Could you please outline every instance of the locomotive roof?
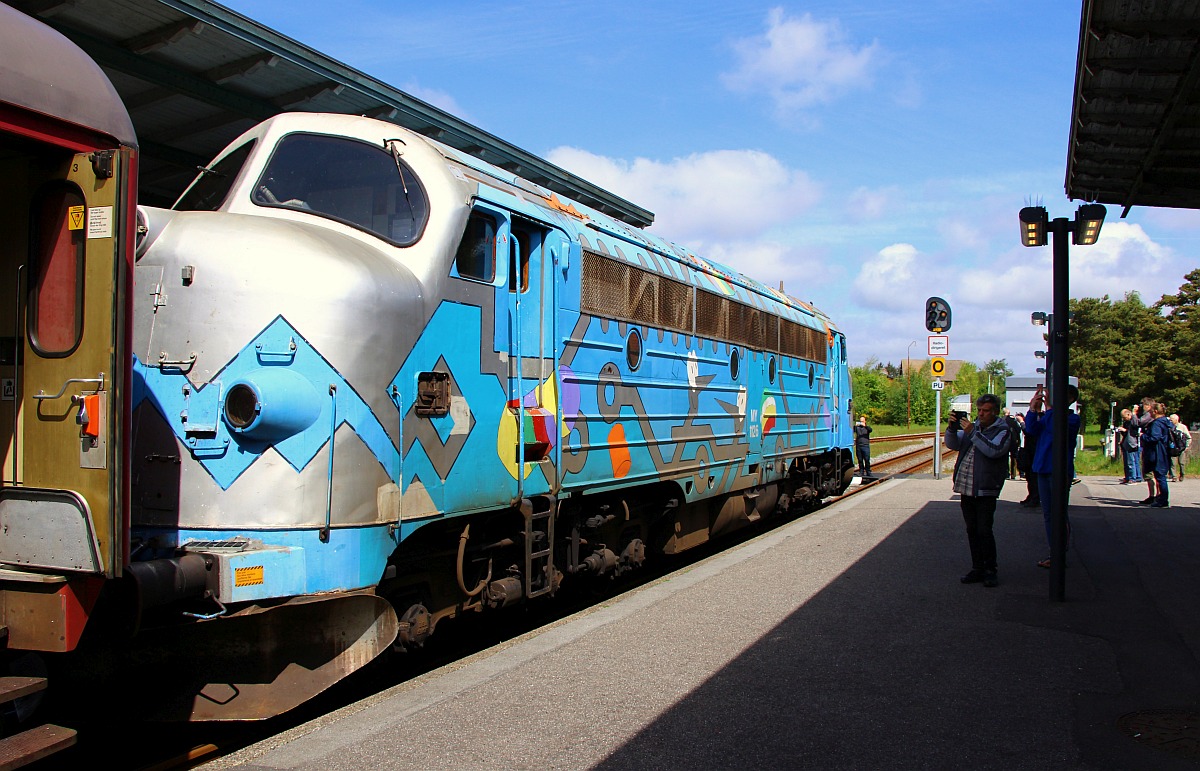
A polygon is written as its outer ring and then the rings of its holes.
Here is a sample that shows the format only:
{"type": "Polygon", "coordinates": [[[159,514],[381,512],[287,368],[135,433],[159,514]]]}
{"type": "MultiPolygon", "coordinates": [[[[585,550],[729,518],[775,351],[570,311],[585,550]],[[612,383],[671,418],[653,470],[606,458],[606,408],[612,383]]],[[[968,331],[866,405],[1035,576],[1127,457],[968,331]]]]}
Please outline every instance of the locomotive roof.
{"type": "Polygon", "coordinates": [[[124,105],[110,81],[86,53],[61,34],[4,4],[0,4],[0,68],[0,100],[43,115],[49,116],[104,134],[127,146],[136,146],[137,141],[133,126],[124,105]]]}
{"type": "Polygon", "coordinates": [[[90,0],[80,3],[39,0],[3,0],[63,33],[99,63],[128,107],[142,143],[138,198],[148,205],[169,206],[193,180],[196,168],[204,166],[235,138],[263,120],[279,113],[297,110],[371,116],[386,120],[486,159],[558,193],[566,194],[618,219],[645,226],[653,221],[653,213],[448,113],[209,0],[90,0]]]}

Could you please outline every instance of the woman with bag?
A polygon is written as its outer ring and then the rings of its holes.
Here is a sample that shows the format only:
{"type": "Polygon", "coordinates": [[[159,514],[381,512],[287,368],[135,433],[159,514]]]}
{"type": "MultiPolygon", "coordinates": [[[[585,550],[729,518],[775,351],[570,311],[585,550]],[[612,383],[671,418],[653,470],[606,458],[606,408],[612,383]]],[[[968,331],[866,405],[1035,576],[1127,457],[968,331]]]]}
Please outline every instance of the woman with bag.
{"type": "MultiPolygon", "coordinates": [[[[1143,461],[1150,459],[1144,472],[1153,471],[1154,480],[1157,484],[1157,494],[1149,504],[1152,508],[1169,508],[1168,477],[1170,458],[1168,451],[1169,436],[1173,426],[1166,414],[1165,405],[1160,402],[1154,404],[1151,409],[1152,419],[1141,438],[1143,449],[1143,461]]],[[[1146,474],[1147,480],[1150,474],[1146,474]]]]}

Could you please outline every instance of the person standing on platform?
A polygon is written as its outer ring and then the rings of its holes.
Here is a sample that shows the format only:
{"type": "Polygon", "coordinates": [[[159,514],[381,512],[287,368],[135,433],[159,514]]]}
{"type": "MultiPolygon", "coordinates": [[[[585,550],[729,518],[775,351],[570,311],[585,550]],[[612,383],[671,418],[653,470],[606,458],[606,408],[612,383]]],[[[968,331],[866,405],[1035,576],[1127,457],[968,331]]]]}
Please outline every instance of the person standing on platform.
{"type": "Polygon", "coordinates": [[[944,438],[947,448],[958,453],[953,474],[953,490],[959,494],[972,562],[972,569],[960,578],[962,583],[981,583],[989,588],[998,586],[996,546],[993,528],[997,500],[1007,476],[1009,448],[1007,422],[1000,419],[1000,401],[994,394],[983,394],[976,402],[978,417],[973,423],[964,413],[952,412],[944,438]]]}
{"type": "Polygon", "coordinates": [[[866,417],[861,415],[858,422],[854,427],[855,449],[860,477],[865,480],[871,478],[870,463],[870,436],[872,429],[867,423],[866,417]]]}
{"type": "MultiPolygon", "coordinates": [[[[1030,402],[1030,408],[1025,420],[1026,430],[1035,447],[1032,468],[1037,480],[1047,540],[1051,545],[1051,511],[1053,468],[1053,410],[1043,387],[1039,386],[1030,402]]],[[[1080,416],[1069,407],[1079,399],[1078,387],[1067,384],[1067,403],[1064,407],[1067,411],[1068,447],[1066,477],[1068,486],[1075,477],[1074,453],[1081,422],[1080,416]]],[[[1039,567],[1047,568],[1051,566],[1050,557],[1037,563],[1039,567]]],[[[1069,544],[1070,527],[1068,518],[1065,536],[1069,544]]]]}
{"type": "Polygon", "coordinates": [[[1118,444],[1121,450],[1124,463],[1125,477],[1121,484],[1137,483],[1143,481],[1142,476],[1140,438],[1140,430],[1130,409],[1122,409],[1122,424],[1116,429],[1118,444]]]}
{"type": "Polygon", "coordinates": [[[1016,437],[1017,441],[1010,441],[1010,449],[1008,462],[1009,480],[1016,480],[1020,471],[1019,465],[1020,439],[1022,432],[1022,428],[1019,422],[1012,415],[1009,409],[1005,408],[1003,411],[1003,416],[1010,432],[1010,437],[1016,437]]]}
{"type": "Polygon", "coordinates": [[[1158,497],[1159,493],[1155,476],[1152,472],[1154,461],[1150,447],[1145,440],[1150,423],[1154,420],[1153,407],[1155,400],[1149,397],[1144,397],[1141,401],[1141,406],[1135,410],[1135,415],[1134,419],[1140,431],[1141,449],[1142,456],[1141,461],[1143,475],[1148,487],[1148,497],[1140,502],[1144,505],[1152,504],[1158,497]]]}
{"type": "Polygon", "coordinates": [[[1021,507],[1038,508],[1041,506],[1036,475],[1032,471],[1032,462],[1035,448],[1034,442],[1028,435],[1023,415],[1019,413],[1015,416],[1021,428],[1019,460],[1021,475],[1026,480],[1027,495],[1020,503],[1021,507]]]}
{"type": "Polygon", "coordinates": [[[1190,433],[1186,424],[1182,424],[1178,414],[1171,414],[1169,418],[1180,444],[1179,454],[1170,458],[1171,473],[1168,474],[1168,481],[1183,481],[1185,474],[1186,456],[1191,443],[1190,433]]]}
{"type": "Polygon", "coordinates": [[[1168,476],[1170,467],[1170,457],[1168,451],[1169,434],[1173,426],[1170,419],[1166,417],[1166,406],[1161,403],[1155,403],[1151,409],[1152,420],[1142,434],[1144,473],[1148,479],[1152,471],[1157,488],[1157,494],[1149,504],[1153,508],[1169,508],[1168,476]]]}

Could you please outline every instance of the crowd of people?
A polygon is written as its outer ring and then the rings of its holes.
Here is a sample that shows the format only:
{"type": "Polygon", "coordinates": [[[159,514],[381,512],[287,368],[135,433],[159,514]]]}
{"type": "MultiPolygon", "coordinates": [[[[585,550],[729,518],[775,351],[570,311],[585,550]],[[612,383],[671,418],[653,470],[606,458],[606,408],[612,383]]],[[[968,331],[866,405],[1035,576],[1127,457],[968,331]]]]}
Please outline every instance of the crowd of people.
{"type": "MultiPolygon", "coordinates": [[[[959,413],[952,413],[943,438],[948,449],[958,452],[953,474],[954,491],[958,493],[973,566],[960,580],[964,583],[981,583],[987,587],[998,586],[996,546],[993,530],[996,502],[1005,481],[1025,477],[1028,492],[1021,506],[1042,508],[1048,546],[1051,540],[1050,500],[1053,475],[1053,407],[1043,386],[1038,387],[1024,415],[1001,411],[999,398],[989,393],[976,400],[978,416],[974,421],[959,413]]],[[[1124,484],[1146,482],[1149,496],[1139,503],[1156,508],[1169,508],[1169,483],[1184,479],[1184,454],[1191,436],[1176,414],[1168,417],[1165,405],[1148,397],[1140,403],[1122,411],[1122,424],[1115,429],[1124,464],[1124,484]]],[[[1069,407],[1078,401],[1078,388],[1069,384],[1066,398],[1068,446],[1074,449],[1081,426],[1081,417],[1069,407]]],[[[1075,482],[1074,451],[1068,453],[1067,478],[1075,482]]],[[[1042,568],[1052,567],[1049,557],[1037,563],[1042,568]]],[[[1067,519],[1067,543],[1071,525],[1067,519]]]]}
{"type": "Polygon", "coordinates": [[[1178,414],[1166,415],[1166,406],[1147,397],[1138,405],[1122,410],[1122,423],[1116,427],[1117,447],[1123,459],[1124,477],[1121,484],[1147,482],[1148,496],[1141,504],[1165,508],[1169,503],[1166,483],[1184,480],[1185,474],[1185,454],[1191,440],[1190,433],[1181,423],[1178,414]],[[1173,440],[1179,446],[1175,454],[1168,451],[1173,440]]]}

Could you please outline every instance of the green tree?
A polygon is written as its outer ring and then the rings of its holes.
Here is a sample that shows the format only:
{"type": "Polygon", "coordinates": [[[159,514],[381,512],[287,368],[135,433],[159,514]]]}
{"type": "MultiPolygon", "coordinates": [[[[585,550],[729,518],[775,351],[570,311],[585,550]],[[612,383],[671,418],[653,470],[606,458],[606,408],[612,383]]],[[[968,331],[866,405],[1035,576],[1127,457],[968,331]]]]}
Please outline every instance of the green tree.
{"type": "Polygon", "coordinates": [[[1194,269],[1185,276],[1186,281],[1175,295],[1164,295],[1153,307],[1164,316],[1169,345],[1170,357],[1163,367],[1162,397],[1170,410],[1178,413],[1184,422],[1190,424],[1200,419],[1200,269],[1194,269]]]}
{"type": "Polygon", "coordinates": [[[1005,380],[1014,374],[1013,370],[1010,368],[1005,359],[994,359],[988,361],[981,370],[988,376],[990,383],[990,392],[1000,397],[1002,401],[1006,390],[1005,380]]]}
{"type": "Polygon", "coordinates": [[[947,390],[943,392],[943,409],[947,408],[950,398],[961,395],[969,395],[973,401],[986,391],[986,377],[973,362],[963,362],[956,374],[954,381],[947,390]]]}
{"type": "Polygon", "coordinates": [[[864,365],[850,368],[854,402],[855,417],[862,415],[867,417],[869,423],[887,422],[887,394],[889,381],[876,358],[872,357],[864,365]]]}
{"type": "Polygon", "coordinates": [[[935,397],[931,387],[932,379],[927,361],[919,370],[911,370],[903,379],[891,381],[893,385],[888,391],[886,406],[886,422],[897,425],[907,425],[909,415],[911,410],[911,426],[916,427],[927,427],[933,425],[935,405],[934,401],[935,397]]]}
{"type": "Polygon", "coordinates": [[[1113,303],[1107,295],[1101,298],[1085,298],[1070,301],[1073,314],[1070,330],[1070,373],[1080,379],[1081,401],[1085,422],[1097,421],[1107,428],[1111,401],[1116,401],[1119,407],[1129,406],[1144,396],[1160,397],[1170,381],[1169,371],[1174,366],[1166,321],[1158,308],[1145,306],[1137,292],[1130,292],[1121,300],[1113,303]]]}

